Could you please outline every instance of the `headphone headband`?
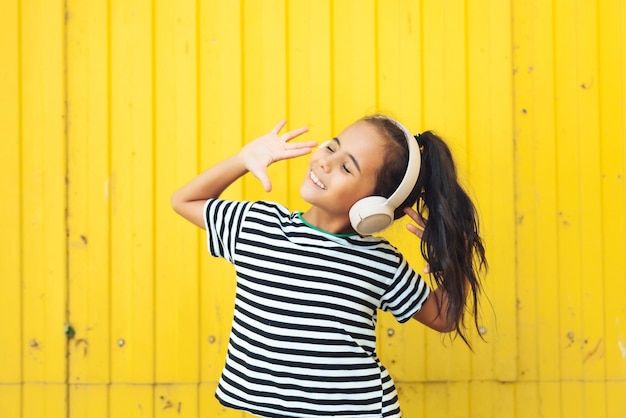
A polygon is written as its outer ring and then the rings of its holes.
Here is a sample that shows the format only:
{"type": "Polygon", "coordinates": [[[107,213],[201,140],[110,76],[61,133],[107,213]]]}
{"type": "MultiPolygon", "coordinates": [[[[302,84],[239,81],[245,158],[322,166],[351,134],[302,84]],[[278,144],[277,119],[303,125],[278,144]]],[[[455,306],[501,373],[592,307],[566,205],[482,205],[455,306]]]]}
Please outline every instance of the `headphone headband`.
{"type": "Polygon", "coordinates": [[[416,184],[419,174],[421,166],[421,154],[417,140],[408,130],[404,125],[393,119],[389,120],[402,130],[407,141],[409,156],[406,172],[400,184],[396,190],[387,200],[386,204],[393,207],[394,211],[396,209],[406,200],[416,184]]]}

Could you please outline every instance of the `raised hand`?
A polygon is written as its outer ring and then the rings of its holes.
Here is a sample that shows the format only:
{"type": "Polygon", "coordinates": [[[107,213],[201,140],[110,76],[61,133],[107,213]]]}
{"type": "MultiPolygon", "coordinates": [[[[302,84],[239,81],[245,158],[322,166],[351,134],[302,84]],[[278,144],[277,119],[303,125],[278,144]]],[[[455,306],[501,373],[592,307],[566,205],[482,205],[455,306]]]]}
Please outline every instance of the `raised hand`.
{"type": "Polygon", "coordinates": [[[317,144],[315,141],[297,142],[290,143],[290,141],[308,131],[308,127],[302,127],[285,133],[281,135],[279,134],[287,122],[283,119],[268,133],[254,140],[242,148],[239,154],[242,159],[247,170],[260,180],[267,192],[271,191],[272,185],[267,173],[267,168],[273,163],[281,160],[299,157],[310,153],[317,144]]]}
{"type": "MultiPolygon", "coordinates": [[[[408,207],[404,209],[404,213],[410,217],[417,225],[411,224],[406,225],[407,230],[414,234],[420,239],[422,239],[423,233],[426,225],[426,221],[415,209],[408,207]]],[[[430,273],[430,266],[426,265],[424,268],[424,273],[430,273]]]]}
{"type": "Polygon", "coordinates": [[[424,229],[426,225],[426,220],[414,209],[410,207],[406,207],[408,208],[404,208],[404,213],[410,217],[418,226],[411,224],[407,224],[406,228],[412,233],[421,239],[422,238],[424,229]]]}

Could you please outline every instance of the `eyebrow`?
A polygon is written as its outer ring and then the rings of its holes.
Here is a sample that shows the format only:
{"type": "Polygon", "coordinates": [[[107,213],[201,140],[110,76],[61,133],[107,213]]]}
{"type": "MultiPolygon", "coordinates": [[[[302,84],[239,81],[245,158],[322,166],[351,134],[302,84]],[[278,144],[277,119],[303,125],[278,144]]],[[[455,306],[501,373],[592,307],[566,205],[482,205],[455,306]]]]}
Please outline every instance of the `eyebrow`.
{"type": "MultiPolygon", "coordinates": [[[[354,156],[352,154],[348,153],[347,154],[348,156],[352,161],[356,167],[359,172],[361,172],[360,166],[358,162],[354,156]]],[[[341,146],[341,143],[338,137],[336,137],[332,139],[340,146],[341,146]]]]}

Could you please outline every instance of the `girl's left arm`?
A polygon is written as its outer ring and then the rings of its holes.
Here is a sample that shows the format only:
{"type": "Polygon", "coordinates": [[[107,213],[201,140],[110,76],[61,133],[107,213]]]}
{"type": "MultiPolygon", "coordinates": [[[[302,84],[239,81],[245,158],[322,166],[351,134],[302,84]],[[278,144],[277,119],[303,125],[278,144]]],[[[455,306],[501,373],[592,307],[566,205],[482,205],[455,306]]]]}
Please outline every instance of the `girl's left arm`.
{"type": "Polygon", "coordinates": [[[448,301],[447,294],[440,288],[439,288],[431,292],[429,296],[420,309],[413,317],[415,319],[427,326],[439,332],[450,332],[455,331],[455,326],[453,321],[449,321],[447,317],[448,305],[448,301]]]}
{"type": "MultiPolygon", "coordinates": [[[[452,332],[456,330],[454,321],[449,320],[447,315],[448,309],[448,298],[446,292],[439,288],[431,292],[429,296],[420,309],[413,317],[415,319],[427,326],[439,332],[452,332]]],[[[405,208],[404,212],[419,226],[411,224],[407,224],[407,229],[416,236],[421,239],[426,222],[417,211],[411,208],[405,208]]],[[[429,265],[423,270],[426,274],[430,273],[429,265]]]]}

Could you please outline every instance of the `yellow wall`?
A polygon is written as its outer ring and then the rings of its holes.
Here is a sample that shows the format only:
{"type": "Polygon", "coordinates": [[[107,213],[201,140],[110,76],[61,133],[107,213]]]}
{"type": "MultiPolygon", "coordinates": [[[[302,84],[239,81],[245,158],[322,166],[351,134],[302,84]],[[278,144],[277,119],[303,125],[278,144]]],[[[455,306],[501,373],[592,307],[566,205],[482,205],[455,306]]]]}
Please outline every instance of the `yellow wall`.
{"type": "MultiPolygon", "coordinates": [[[[395,375],[406,417],[557,418],[626,417],[626,5],[620,0],[414,0],[3,0],[0,6],[0,246],[0,418],[244,417],[222,409],[212,395],[225,353],[233,298],[233,275],[230,266],[207,255],[202,234],[174,215],[169,205],[170,193],[201,169],[237,151],[242,143],[268,131],[280,118],[287,117],[291,127],[310,125],[310,138],[323,141],[363,114],[381,111],[399,118],[414,130],[434,129],[447,138],[457,157],[461,176],[479,205],[491,267],[481,321],[486,344],[473,334],[475,353],[414,323],[400,326],[384,315],[380,325],[380,355],[395,375]],[[76,331],[71,339],[66,336],[66,324],[76,331]]],[[[267,197],[254,179],[246,177],[227,192],[227,198],[271,198],[304,209],[297,192],[306,161],[300,160],[271,167],[275,190],[267,197]]],[[[388,236],[420,266],[415,240],[397,224],[388,236]]]]}

